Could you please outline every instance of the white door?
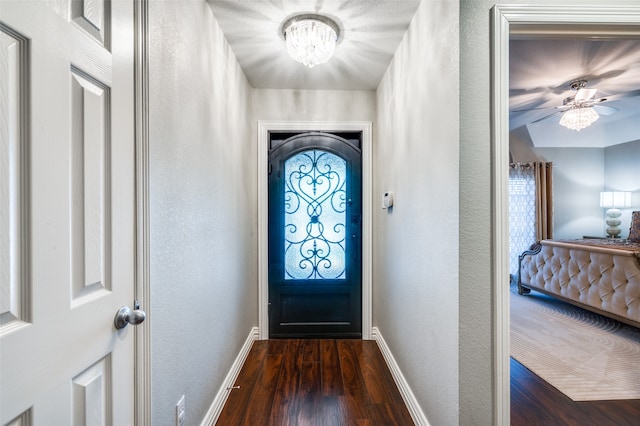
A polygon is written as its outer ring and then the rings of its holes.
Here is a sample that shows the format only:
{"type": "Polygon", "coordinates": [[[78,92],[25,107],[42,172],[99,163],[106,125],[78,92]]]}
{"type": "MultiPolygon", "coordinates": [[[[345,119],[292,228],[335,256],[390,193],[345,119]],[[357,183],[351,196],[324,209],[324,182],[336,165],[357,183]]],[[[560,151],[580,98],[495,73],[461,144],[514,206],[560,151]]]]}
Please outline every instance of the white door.
{"type": "Polygon", "coordinates": [[[132,325],[116,331],[113,317],[122,305],[132,306],[134,294],[135,197],[133,103],[133,0],[0,0],[0,167],[0,262],[0,425],[133,425],[134,411],[134,332],[132,325]]]}

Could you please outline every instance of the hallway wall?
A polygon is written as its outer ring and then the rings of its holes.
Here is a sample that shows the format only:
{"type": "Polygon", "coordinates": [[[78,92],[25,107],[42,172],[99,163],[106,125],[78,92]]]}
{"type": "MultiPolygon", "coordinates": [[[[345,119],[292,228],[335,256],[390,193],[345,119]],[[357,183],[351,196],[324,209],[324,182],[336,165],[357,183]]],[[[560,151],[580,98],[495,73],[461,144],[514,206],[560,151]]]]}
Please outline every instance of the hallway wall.
{"type": "Polygon", "coordinates": [[[374,219],[373,324],[379,328],[430,423],[434,425],[458,425],[458,261],[459,125],[458,0],[431,0],[422,2],[377,91],[377,111],[374,158],[374,219]],[[379,205],[382,194],[387,191],[394,191],[394,208],[384,211],[379,205]]]}
{"type": "Polygon", "coordinates": [[[186,395],[186,424],[194,425],[201,422],[252,327],[257,325],[257,226],[256,145],[251,132],[251,89],[208,6],[205,1],[171,2],[151,1],[149,5],[150,39],[150,120],[151,282],[152,304],[148,312],[152,321],[152,424],[174,425],[175,406],[181,395],[186,395]]]}
{"type": "Polygon", "coordinates": [[[283,121],[373,121],[375,117],[375,93],[371,91],[355,90],[351,91],[339,90],[307,90],[253,89],[253,98],[254,117],[258,120],[283,121]]]}

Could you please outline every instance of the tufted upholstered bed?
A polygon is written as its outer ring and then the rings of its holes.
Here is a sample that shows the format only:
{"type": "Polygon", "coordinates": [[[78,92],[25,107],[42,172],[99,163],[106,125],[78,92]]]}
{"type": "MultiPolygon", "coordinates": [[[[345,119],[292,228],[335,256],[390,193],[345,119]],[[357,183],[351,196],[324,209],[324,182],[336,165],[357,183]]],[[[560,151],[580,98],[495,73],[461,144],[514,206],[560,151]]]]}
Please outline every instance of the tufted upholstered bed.
{"type": "Polygon", "coordinates": [[[640,239],[640,235],[633,232],[636,225],[640,234],[640,212],[634,212],[630,239],[542,240],[520,255],[518,286],[518,294],[526,294],[533,290],[550,295],[584,308],[635,326],[640,328],[640,239]]]}

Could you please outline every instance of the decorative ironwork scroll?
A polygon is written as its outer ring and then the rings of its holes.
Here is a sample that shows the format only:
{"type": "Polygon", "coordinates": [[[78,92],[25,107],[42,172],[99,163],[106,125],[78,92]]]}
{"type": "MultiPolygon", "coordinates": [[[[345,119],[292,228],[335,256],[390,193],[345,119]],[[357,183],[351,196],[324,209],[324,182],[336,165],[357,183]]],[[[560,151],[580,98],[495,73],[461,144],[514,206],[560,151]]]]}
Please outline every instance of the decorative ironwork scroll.
{"type": "Polygon", "coordinates": [[[321,150],[309,150],[297,154],[285,162],[284,228],[285,280],[300,279],[345,279],[346,252],[345,254],[346,232],[346,161],[337,155],[321,150]]]}

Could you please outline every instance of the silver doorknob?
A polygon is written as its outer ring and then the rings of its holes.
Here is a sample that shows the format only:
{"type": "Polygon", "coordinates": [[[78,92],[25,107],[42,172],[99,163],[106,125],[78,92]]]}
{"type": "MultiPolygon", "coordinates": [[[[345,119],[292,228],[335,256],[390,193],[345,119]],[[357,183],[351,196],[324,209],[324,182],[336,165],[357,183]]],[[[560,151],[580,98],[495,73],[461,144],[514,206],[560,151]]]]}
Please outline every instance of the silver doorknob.
{"type": "Polygon", "coordinates": [[[116,329],[123,329],[129,324],[133,325],[137,325],[143,322],[146,318],[146,313],[142,310],[140,308],[138,301],[135,301],[133,310],[126,306],[121,307],[116,314],[114,321],[114,325],[116,329]]]}

